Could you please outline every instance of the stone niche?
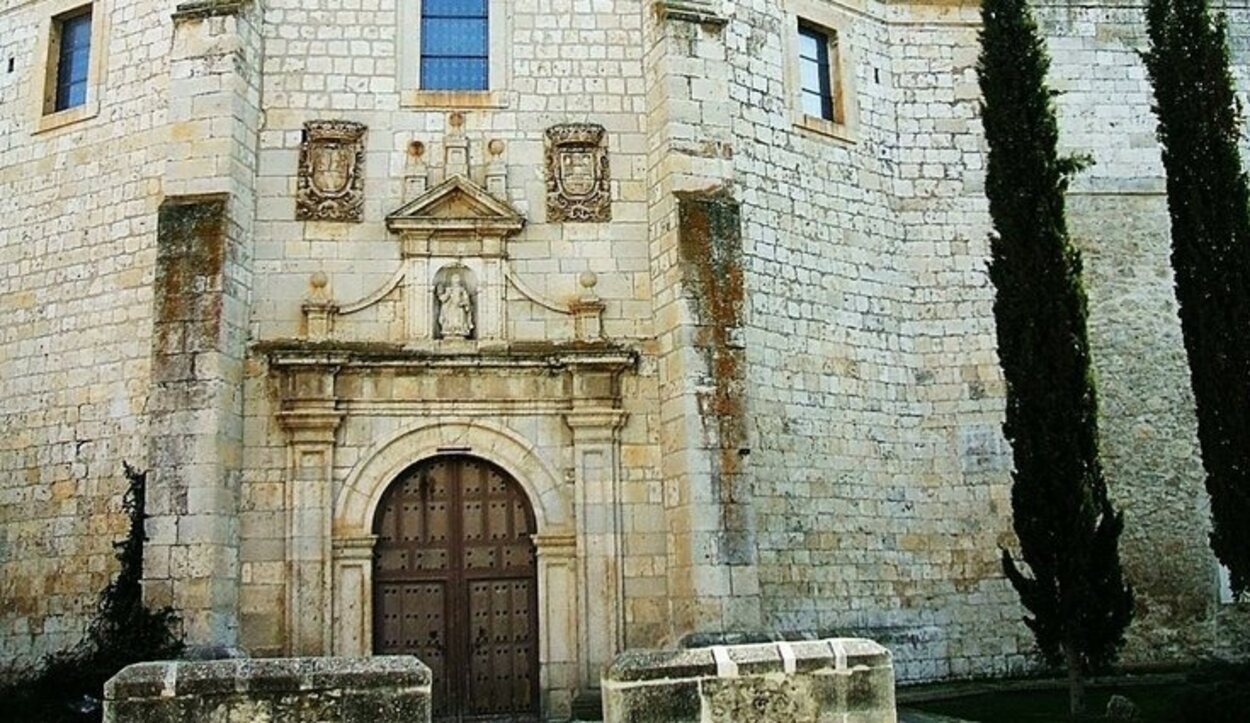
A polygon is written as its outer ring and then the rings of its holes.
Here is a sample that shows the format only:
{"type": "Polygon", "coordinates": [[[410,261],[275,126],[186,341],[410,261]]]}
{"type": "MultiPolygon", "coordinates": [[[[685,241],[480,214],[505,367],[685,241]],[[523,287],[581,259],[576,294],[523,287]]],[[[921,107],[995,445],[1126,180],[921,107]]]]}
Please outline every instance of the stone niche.
{"type": "Polygon", "coordinates": [[[282,721],[286,723],[428,723],[431,719],[431,671],[414,657],[247,659],[155,662],[130,665],[106,683],[103,721],[107,723],[208,723],[212,721],[282,721]]]}
{"type": "Polygon", "coordinates": [[[795,723],[896,723],[892,661],[890,652],[873,641],[861,639],[828,639],[824,640],[710,647],[675,651],[633,651],[620,654],[603,676],[604,716],[605,723],[795,723]]]}

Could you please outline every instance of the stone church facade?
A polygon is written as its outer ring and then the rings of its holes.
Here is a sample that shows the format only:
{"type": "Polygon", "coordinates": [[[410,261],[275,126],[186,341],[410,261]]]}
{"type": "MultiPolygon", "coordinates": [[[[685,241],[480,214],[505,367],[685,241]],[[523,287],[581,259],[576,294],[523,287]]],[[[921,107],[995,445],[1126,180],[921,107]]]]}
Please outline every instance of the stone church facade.
{"type": "MultiPolygon", "coordinates": [[[[827,630],[876,638],[892,648],[904,681],[1023,673],[1034,666],[1018,600],[1000,572],[998,546],[1010,546],[1010,450],[1000,435],[1004,388],[995,352],[976,74],[978,8],[969,3],[843,0],[203,0],[32,0],[0,8],[0,400],[0,655],[16,664],[75,642],[113,568],[123,460],[149,470],[145,596],[180,611],[188,643],[264,656],[414,652],[435,669],[446,713],[529,712],[558,718],[597,687],[601,668],[623,648],[671,646],[692,633],[827,630]]],[[[1248,609],[1224,600],[1212,555],[1187,370],[1171,287],[1165,200],[1147,81],[1135,51],[1146,44],[1138,6],[1049,0],[1036,7],[1049,39],[1064,148],[1097,158],[1070,192],[1071,228],[1085,255],[1105,460],[1114,497],[1127,516],[1122,555],[1140,603],[1124,658],[1131,664],[1175,664],[1246,649],[1248,609]]],[[[1246,6],[1229,5],[1239,74],[1245,66],[1246,6]]]]}

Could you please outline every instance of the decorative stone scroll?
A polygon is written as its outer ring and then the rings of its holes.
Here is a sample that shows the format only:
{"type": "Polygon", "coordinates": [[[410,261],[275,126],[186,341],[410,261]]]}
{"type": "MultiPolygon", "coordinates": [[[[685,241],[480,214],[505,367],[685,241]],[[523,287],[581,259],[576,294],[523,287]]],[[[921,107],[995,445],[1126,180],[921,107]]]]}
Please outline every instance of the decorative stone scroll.
{"type": "Polygon", "coordinates": [[[364,196],[364,135],[367,129],[364,124],[348,121],[327,120],[305,122],[299,160],[296,212],[296,220],[361,222],[364,196]]]}
{"type": "Polygon", "coordinates": [[[547,216],[548,222],[606,222],[611,220],[611,203],[609,161],[605,141],[606,131],[601,125],[576,123],[553,126],[546,131],[547,216]]]}

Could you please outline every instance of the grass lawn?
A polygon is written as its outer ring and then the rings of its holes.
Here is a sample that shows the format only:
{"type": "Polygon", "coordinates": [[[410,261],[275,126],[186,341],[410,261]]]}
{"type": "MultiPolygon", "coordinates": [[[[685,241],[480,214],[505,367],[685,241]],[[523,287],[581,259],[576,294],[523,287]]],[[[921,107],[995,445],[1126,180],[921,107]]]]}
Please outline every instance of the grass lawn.
{"type": "MultiPolygon", "coordinates": [[[[989,693],[945,700],[908,704],[911,708],[981,723],[1067,723],[1068,696],[1066,690],[1034,690],[989,693]]],[[[1124,695],[1136,704],[1140,713],[1140,723],[1177,723],[1182,720],[1176,711],[1181,705],[1188,686],[1179,684],[1166,686],[1142,686],[1098,688],[1087,691],[1088,711],[1099,716],[1105,711],[1108,699],[1114,694],[1124,695]]],[[[1104,720],[1098,716],[1090,720],[1104,720]]]]}

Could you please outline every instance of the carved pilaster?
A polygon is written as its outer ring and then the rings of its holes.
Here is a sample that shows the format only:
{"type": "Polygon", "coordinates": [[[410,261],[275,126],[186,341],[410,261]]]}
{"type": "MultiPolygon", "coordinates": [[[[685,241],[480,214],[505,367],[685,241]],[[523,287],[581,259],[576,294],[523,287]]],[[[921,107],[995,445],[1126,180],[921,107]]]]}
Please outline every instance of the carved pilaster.
{"type": "Polygon", "coordinates": [[[368,602],[371,598],[374,547],[377,539],[374,535],[359,537],[341,538],[333,540],[333,583],[332,587],[334,599],[333,638],[332,654],[337,656],[356,657],[368,655],[371,647],[370,643],[372,631],[372,610],[368,602]]]}
{"type": "Polygon", "coordinates": [[[567,413],[565,419],[573,434],[575,505],[579,546],[577,550],[579,589],[586,593],[579,599],[579,689],[584,692],[598,688],[600,673],[620,650],[623,643],[623,602],[619,478],[619,432],[627,417],[624,412],[608,407],[567,413]]]}
{"type": "Polygon", "coordinates": [[[286,624],[287,653],[294,656],[320,656],[331,652],[332,607],[329,595],[331,551],[332,479],[336,434],[344,413],[338,410],[333,396],[335,367],[294,369],[285,380],[283,410],[276,416],[288,435],[288,456],[285,496],[287,513],[286,546],[287,586],[286,624]]]}
{"type": "MultiPolygon", "coordinates": [[[[539,628],[540,639],[539,656],[543,679],[542,690],[574,691],[578,686],[580,678],[580,639],[577,634],[581,609],[578,601],[587,594],[579,589],[579,573],[576,536],[570,532],[533,535],[537,558],[539,579],[538,600],[541,624],[539,628]]],[[[567,707],[567,699],[562,703],[549,699],[543,707],[552,715],[560,714],[557,708],[567,707]]]]}

